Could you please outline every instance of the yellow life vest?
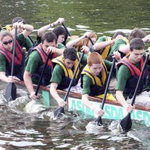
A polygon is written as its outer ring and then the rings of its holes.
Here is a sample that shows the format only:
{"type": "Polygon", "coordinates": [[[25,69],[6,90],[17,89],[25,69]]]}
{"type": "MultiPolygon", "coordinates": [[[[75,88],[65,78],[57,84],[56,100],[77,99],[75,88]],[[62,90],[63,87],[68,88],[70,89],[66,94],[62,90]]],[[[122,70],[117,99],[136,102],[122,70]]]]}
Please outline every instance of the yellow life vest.
{"type": "MultiPolygon", "coordinates": [[[[109,45],[105,47],[106,48],[102,50],[101,55],[103,59],[106,59],[108,56],[109,52],[111,48],[111,45],[109,45]]],[[[106,41],[110,41],[111,39],[111,37],[105,36],[106,41]]]]}
{"type": "Polygon", "coordinates": [[[6,29],[7,31],[11,31],[12,30],[12,26],[10,25],[7,25],[1,29],[6,29]]]}
{"type": "MultiPolygon", "coordinates": [[[[124,42],[125,40],[126,45],[129,45],[129,40],[125,37],[123,37],[124,42]]],[[[127,56],[130,54],[130,53],[129,52],[124,55],[127,56]]]]}
{"type": "Polygon", "coordinates": [[[129,40],[125,37],[121,38],[127,43],[125,44],[129,44],[129,40]]]}
{"type": "MultiPolygon", "coordinates": [[[[78,59],[75,60],[74,68],[72,72],[72,69],[70,69],[66,68],[65,64],[64,63],[63,56],[60,56],[52,60],[52,62],[58,64],[63,68],[65,75],[65,77],[70,77],[68,78],[72,79],[74,72],[78,64],[79,60],[79,55],[77,52],[78,59]]],[[[79,71],[81,67],[81,64],[79,68],[77,71],[75,78],[77,78],[79,73],[79,71]]]]}
{"type": "MultiPolygon", "coordinates": [[[[81,74],[85,75],[83,74],[85,74],[92,79],[93,85],[102,86],[105,84],[107,77],[107,75],[108,71],[106,66],[104,62],[102,62],[103,66],[103,68],[101,72],[102,76],[102,80],[99,79],[101,78],[99,78],[91,72],[90,67],[89,69],[88,65],[86,65],[81,74]]],[[[116,100],[112,94],[111,93],[107,93],[106,98],[108,100],[116,100]]],[[[103,98],[104,96],[104,94],[101,94],[95,97],[103,98]]]]}
{"type": "Polygon", "coordinates": [[[89,65],[86,65],[81,74],[85,74],[92,79],[93,86],[94,85],[103,86],[105,84],[107,77],[107,73],[108,71],[106,66],[104,62],[102,62],[103,66],[103,68],[101,72],[102,76],[102,78],[101,79],[92,73],[89,67],[87,66],[89,65]]]}

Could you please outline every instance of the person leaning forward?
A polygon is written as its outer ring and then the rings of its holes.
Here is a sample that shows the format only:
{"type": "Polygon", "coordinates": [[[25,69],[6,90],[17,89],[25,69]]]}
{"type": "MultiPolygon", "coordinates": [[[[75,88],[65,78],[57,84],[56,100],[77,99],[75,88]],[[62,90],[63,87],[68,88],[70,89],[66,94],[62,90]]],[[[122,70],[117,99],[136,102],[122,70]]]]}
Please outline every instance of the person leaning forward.
{"type": "MultiPolygon", "coordinates": [[[[133,106],[129,103],[131,102],[134,91],[139,77],[143,66],[146,55],[145,51],[144,53],[145,44],[142,39],[138,38],[135,38],[130,41],[130,54],[122,59],[118,65],[120,66],[117,75],[117,84],[115,88],[116,92],[116,97],[117,99],[124,108],[129,112],[131,112],[133,108],[133,106]]],[[[137,95],[135,100],[135,104],[147,106],[150,106],[150,93],[145,91],[144,90],[146,83],[146,72],[145,70],[142,81],[139,86],[137,95]]],[[[148,61],[148,63],[149,65],[150,61],[148,61]]]]}
{"type": "MultiPolygon", "coordinates": [[[[75,48],[66,48],[63,53],[63,56],[61,56],[55,59],[53,59],[53,62],[55,65],[52,75],[50,88],[50,92],[53,98],[58,102],[59,106],[63,107],[66,103],[58,94],[57,91],[57,89],[59,89],[63,90],[69,87],[70,82],[73,76],[75,70],[78,64],[79,60],[80,56],[81,58],[81,53],[79,52],[77,53],[75,48]]],[[[83,66],[87,65],[86,64],[87,58],[86,54],[85,54],[82,59],[81,64],[78,70],[74,81],[73,82],[72,86],[77,86],[80,76],[83,66]]],[[[83,48],[84,53],[88,53],[89,51],[85,48],[84,50],[83,48]]]]}
{"type": "Polygon", "coordinates": [[[13,26],[13,28],[17,28],[17,32],[19,28],[22,27],[24,28],[24,31],[20,34],[17,35],[16,40],[16,51],[15,55],[14,70],[14,77],[10,76],[11,72],[11,67],[12,57],[13,57],[12,53],[14,38],[12,34],[8,31],[3,31],[1,34],[0,54],[0,79],[5,82],[16,82],[20,80],[23,80],[24,64],[25,58],[25,54],[22,48],[22,47],[26,46],[22,44],[27,37],[32,31],[33,30],[33,26],[29,25],[22,25],[22,23],[14,23],[13,26]]]}
{"type": "MultiPolygon", "coordinates": [[[[112,63],[107,60],[104,60],[103,62],[101,55],[96,52],[90,53],[87,59],[87,64],[83,70],[81,74],[81,85],[83,89],[82,92],[82,103],[89,108],[91,108],[97,115],[102,116],[103,112],[104,111],[97,107],[92,105],[89,100],[88,97],[89,96],[94,96],[102,98],[104,97],[104,92],[106,84],[107,76],[109,70],[110,70],[112,63]]],[[[112,94],[108,93],[106,99],[113,100],[115,100],[114,96],[112,94]]]]}
{"type": "Polygon", "coordinates": [[[49,53],[52,53],[50,57],[52,57],[48,60],[48,64],[45,72],[42,79],[41,84],[42,85],[48,85],[50,82],[51,75],[53,67],[51,60],[52,59],[62,54],[63,50],[59,49],[56,48],[57,43],[57,39],[56,35],[52,32],[47,32],[42,36],[42,40],[40,44],[34,48],[30,55],[27,57],[26,61],[26,65],[24,75],[24,81],[27,88],[30,93],[30,97],[33,99],[37,99],[38,98],[35,94],[34,90],[33,85],[32,83],[37,84],[44,66],[45,63],[49,53]]]}

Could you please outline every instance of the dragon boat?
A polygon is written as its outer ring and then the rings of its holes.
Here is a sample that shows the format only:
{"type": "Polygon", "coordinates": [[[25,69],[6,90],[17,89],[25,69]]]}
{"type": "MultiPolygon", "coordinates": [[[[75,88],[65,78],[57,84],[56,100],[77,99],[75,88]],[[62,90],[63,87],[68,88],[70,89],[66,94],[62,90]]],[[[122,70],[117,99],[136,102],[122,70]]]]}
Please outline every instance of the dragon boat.
{"type": "MultiPolygon", "coordinates": [[[[122,107],[118,101],[116,101],[106,100],[104,108],[105,114],[104,112],[103,118],[105,119],[116,120],[120,120],[124,118],[127,114],[126,110],[122,107]]],[[[68,111],[81,111],[87,115],[91,116],[89,117],[97,118],[97,116],[94,112],[94,111],[88,108],[83,104],[82,105],[81,97],[82,95],[78,93],[76,93],[70,92],[68,98],[67,102],[68,104],[68,111]]],[[[135,109],[132,111],[131,115],[131,119],[141,121],[146,125],[150,126],[150,107],[135,105],[135,109]]],[[[49,87],[41,86],[40,87],[39,93],[42,94],[43,100],[43,104],[48,108],[51,106],[57,106],[57,102],[53,99],[49,91],[49,87]]],[[[104,99],[89,96],[89,99],[93,105],[97,106],[100,108],[101,108],[102,100],[104,99]]],[[[17,88],[18,90],[19,88],[27,91],[24,82],[20,82],[16,84],[17,88]]],[[[59,94],[63,99],[64,95],[65,97],[66,91],[61,90],[57,90],[59,94]]],[[[0,81],[0,90],[4,90],[4,88],[6,85],[6,83],[0,81]]],[[[37,86],[38,85],[34,85],[35,90],[37,86]]]]}

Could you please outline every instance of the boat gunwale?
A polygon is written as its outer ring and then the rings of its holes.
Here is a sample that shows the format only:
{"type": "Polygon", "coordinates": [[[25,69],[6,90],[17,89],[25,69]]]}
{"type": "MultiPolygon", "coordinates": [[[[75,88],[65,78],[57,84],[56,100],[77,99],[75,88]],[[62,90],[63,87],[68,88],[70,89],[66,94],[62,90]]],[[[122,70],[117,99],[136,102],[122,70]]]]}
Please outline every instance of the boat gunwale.
{"type": "MultiPolygon", "coordinates": [[[[69,95],[71,97],[76,98],[81,100],[82,94],[78,93],[70,92],[69,95]]],[[[146,111],[150,111],[150,107],[143,106],[139,105],[135,105],[135,109],[138,109],[146,111]]],[[[89,96],[89,100],[91,101],[103,103],[102,102],[103,99],[101,98],[89,96]]],[[[122,106],[118,101],[106,100],[105,102],[106,104],[110,104],[118,106],[122,106]]],[[[40,89],[43,90],[48,91],[50,94],[49,89],[51,87],[41,86],[40,86],[40,89]]],[[[61,90],[57,90],[59,94],[64,95],[66,94],[66,91],[61,90]]],[[[22,81],[18,82],[17,84],[24,86],[25,86],[24,82],[22,81]]],[[[35,88],[38,86],[34,84],[34,88],[35,88]]]]}

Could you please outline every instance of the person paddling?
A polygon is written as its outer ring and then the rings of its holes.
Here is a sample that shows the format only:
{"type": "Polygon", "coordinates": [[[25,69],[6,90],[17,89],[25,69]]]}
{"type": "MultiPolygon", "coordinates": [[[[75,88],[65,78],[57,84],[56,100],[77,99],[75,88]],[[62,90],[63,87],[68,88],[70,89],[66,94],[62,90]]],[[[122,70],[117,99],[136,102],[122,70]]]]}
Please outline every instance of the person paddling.
{"type": "Polygon", "coordinates": [[[5,30],[4,29],[11,32],[11,33],[14,37],[15,31],[15,27],[14,29],[15,24],[19,24],[18,26],[17,33],[20,40],[21,38],[21,42],[20,44],[22,48],[23,46],[26,50],[27,51],[32,47],[34,43],[30,36],[29,36],[30,34],[33,30],[33,26],[29,24],[26,24],[24,19],[21,17],[15,17],[14,19],[13,17],[11,24],[9,25],[7,25],[1,29],[5,30]],[[23,31],[28,32],[27,36],[23,33],[25,32],[23,31]]]}
{"type": "Polygon", "coordinates": [[[84,33],[81,37],[76,37],[75,39],[71,39],[66,45],[67,48],[71,48],[72,47],[76,48],[76,51],[80,52],[84,46],[84,50],[86,47],[86,49],[90,49],[88,50],[92,52],[93,50],[94,52],[93,47],[93,45],[96,41],[97,37],[96,33],[92,32],[88,32],[84,33]]]}
{"type": "Polygon", "coordinates": [[[23,80],[24,64],[25,58],[25,54],[22,48],[26,45],[23,44],[27,37],[32,31],[33,30],[33,26],[29,25],[24,25],[21,23],[14,23],[13,26],[13,28],[17,28],[18,29],[23,26],[24,30],[21,34],[21,37],[19,33],[16,38],[18,40],[14,41],[13,35],[8,31],[2,31],[1,34],[0,54],[0,79],[5,82],[16,82],[20,80],[23,80]],[[16,49],[15,60],[14,73],[14,77],[10,76],[11,72],[11,67],[12,57],[13,42],[16,42],[16,49]]]}
{"type": "Polygon", "coordinates": [[[52,29],[54,30],[52,31],[56,34],[57,38],[57,47],[60,48],[62,48],[58,46],[58,43],[65,42],[67,41],[61,41],[59,39],[59,35],[64,35],[62,36],[66,38],[64,40],[66,40],[67,37],[66,37],[67,33],[66,33],[64,28],[60,26],[56,27],[57,25],[60,25],[65,21],[64,18],[59,18],[54,22],[49,24],[42,27],[38,29],[37,34],[37,45],[41,43],[41,38],[42,36],[47,30],[52,29]],[[54,28],[55,26],[56,28],[54,28]]]}
{"type": "MultiPolygon", "coordinates": [[[[102,98],[104,97],[105,86],[106,86],[107,75],[111,67],[112,64],[113,63],[106,60],[103,61],[101,55],[96,52],[94,52],[90,54],[87,59],[87,64],[83,70],[81,74],[81,85],[83,89],[82,90],[82,103],[86,106],[94,111],[98,116],[102,116],[104,112],[104,111],[99,108],[98,107],[91,104],[88,97],[90,96],[94,96],[102,98]]],[[[112,94],[108,93],[106,97],[106,99],[113,100],[115,100],[114,96],[112,94]]]]}
{"type": "Polygon", "coordinates": [[[63,50],[57,49],[56,46],[57,42],[57,38],[55,34],[52,32],[46,32],[42,37],[42,42],[32,50],[31,54],[27,57],[26,61],[26,65],[24,75],[24,81],[27,88],[30,94],[30,98],[35,99],[36,99],[39,97],[35,95],[35,92],[33,87],[33,83],[36,84],[38,84],[38,81],[40,77],[42,71],[47,58],[49,53],[51,53],[50,59],[48,60],[48,64],[45,72],[44,73],[41,83],[41,85],[46,85],[50,84],[50,80],[53,68],[53,65],[51,61],[54,58],[58,56],[56,55],[61,55],[63,52],[63,50]]]}
{"type": "MultiPolygon", "coordinates": [[[[117,32],[112,36],[114,37],[107,36],[103,36],[99,37],[97,41],[96,42],[93,47],[94,51],[99,53],[102,57],[103,59],[107,59],[109,54],[111,50],[111,49],[116,42],[116,41],[120,39],[124,39],[122,38],[126,35],[122,32],[120,31],[118,32],[117,32]]],[[[122,40],[120,41],[123,42],[122,40]]]]}
{"type": "MultiPolygon", "coordinates": [[[[50,92],[52,96],[58,103],[60,107],[65,107],[63,106],[67,103],[58,95],[57,90],[58,89],[59,89],[63,90],[69,87],[70,82],[73,76],[75,70],[79,61],[80,56],[81,58],[81,53],[77,53],[75,49],[76,48],[66,48],[63,53],[63,56],[61,56],[53,60],[53,62],[55,65],[52,75],[51,79],[50,92]]],[[[74,80],[72,84],[72,85],[75,89],[74,93],[75,92],[82,92],[76,88],[79,80],[80,78],[80,76],[83,66],[87,65],[86,64],[87,58],[86,53],[88,53],[87,49],[83,49],[83,51],[85,54],[82,59],[81,64],[78,70],[74,80]]]]}
{"type": "MultiPolygon", "coordinates": [[[[116,97],[117,99],[120,103],[126,110],[126,111],[130,112],[133,110],[133,106],[130,104],[138,79],[139,78],[142,66],[143,66],[146,55],[145,51],[144,53],[145,44],[142,39],[138,38],[135,38],[130,41],[130,55],[124,58],[120,61],[119,66],[120,66],[117,75],[117,84],[115,89],[116,91],[116,97]]],[[[149,92],[145,92],[144,90],[146,83],[146,71],[145,71],[138,89],[137,94],[135,101],[135,104],[147,106],[150,106],[150,94],[149,92]]],[[[148,61],[148,63],[149,65],[150,61],[148,61]]]]}

